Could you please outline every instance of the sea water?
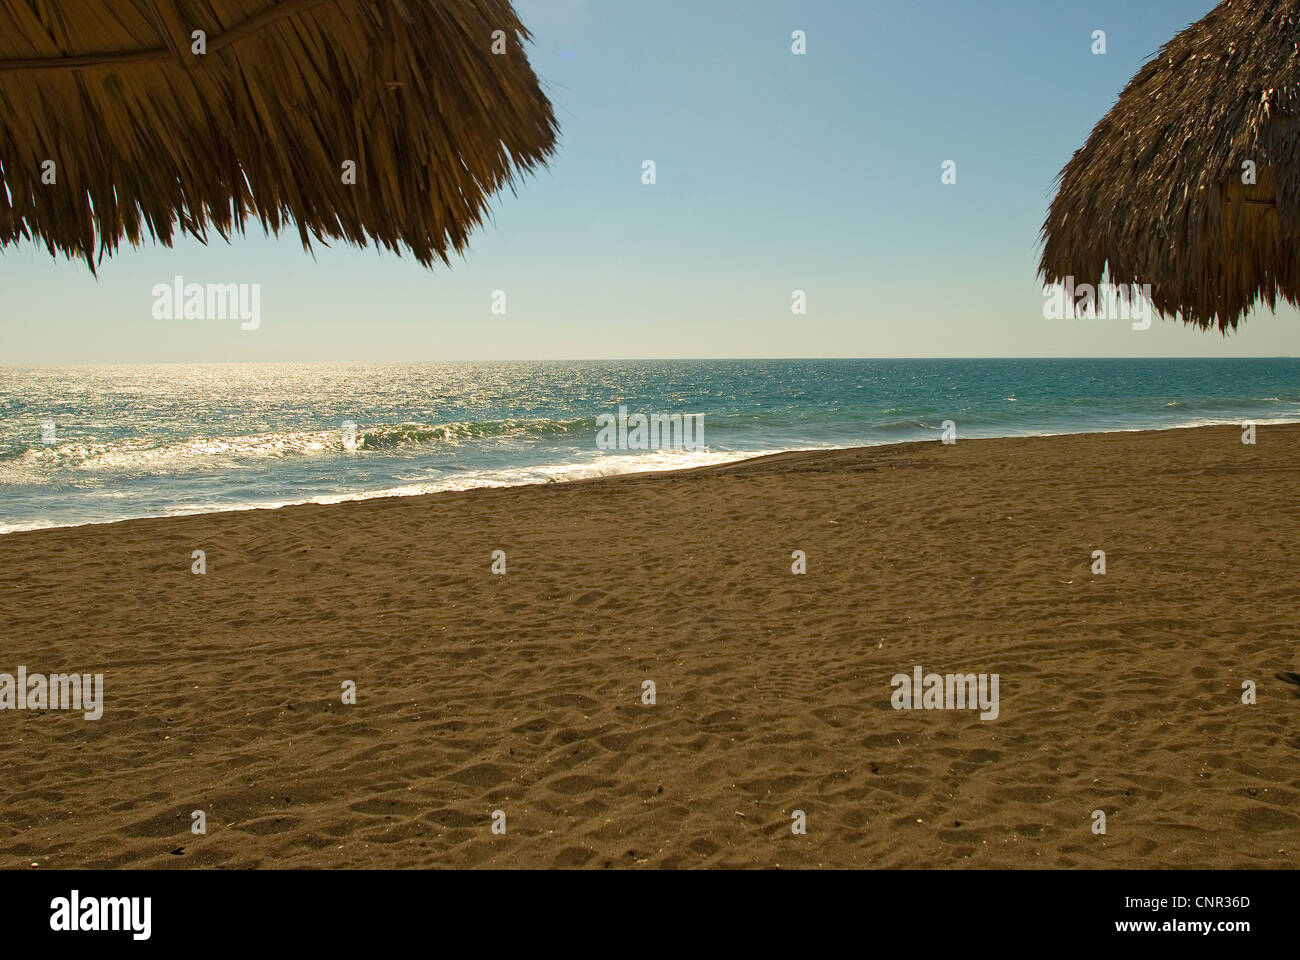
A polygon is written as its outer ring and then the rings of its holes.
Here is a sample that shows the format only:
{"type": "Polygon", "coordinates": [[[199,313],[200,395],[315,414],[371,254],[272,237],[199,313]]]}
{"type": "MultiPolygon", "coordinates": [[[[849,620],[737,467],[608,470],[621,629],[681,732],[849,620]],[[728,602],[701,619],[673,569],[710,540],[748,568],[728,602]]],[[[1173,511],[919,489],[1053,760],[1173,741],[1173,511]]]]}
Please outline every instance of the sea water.
{"type": "Polygon", "coordinates": [[[827,360],[736,360],[366,364],[243,364],[0,368],[0,533],[49,526],[532,483],[726,462],[773,452],[939,439],[945,421],[954,421],[960,439],[1081,432],[1155,429],[1252,420],[1260,424],[1300,420],[1300,359],[827,360]],[[598,444],[598,417],[618,415],[621,407],[634,416],[697,416],[705,442],[695,449],[598,444]]]}

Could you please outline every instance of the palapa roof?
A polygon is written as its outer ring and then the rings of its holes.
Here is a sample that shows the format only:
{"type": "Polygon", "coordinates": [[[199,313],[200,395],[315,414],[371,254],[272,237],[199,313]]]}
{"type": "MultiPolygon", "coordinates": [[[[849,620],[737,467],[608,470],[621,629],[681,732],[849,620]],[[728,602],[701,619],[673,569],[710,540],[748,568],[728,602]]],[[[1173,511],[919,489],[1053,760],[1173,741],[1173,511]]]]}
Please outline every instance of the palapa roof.
{"type": "Polygon", "coordinates": [[[273,233],[294,223],[305,247],[331,239],[408,250],[425,266],[463,250],[492,193],[548,158],[557,142],[555,117],[521,46],[529,35],[505,0],[0,0],[0,245],[31,239],[91,265],[126,239],[135,245],[148,236],[169,246],[178,230],[205,239],[210,228],[227,239],[251,218],[273,233]],[[344,184],[344,162],[355,161],[355,185],[344,184]],[[505,54],[493,53],[494,31],[504,31],[505,54]],[[195,54],[195,30],[205,33],[206,54],[195,54]],[[51,159],[56,183],[41,182],[51,159]]]}
{"type": "Polygon", "coordinates": [[[1039,269],[1047,282],[1101,283],[1106,273],[1111,284],[1150,283],[1152,303],[1160,313],[1203,328],[1216,327],[1226,333],[1259,301],[1274,309],[1279,298],[1295,305],[1300,297],[1300,48],[1300,0],[1227,0],[1175,37],[1131,80],[1116,103],[1065,167],[1043,229],[1044,248],[1039,269]],[[1247,160],[1255,164],[1257,184],[1243,184],[1247,160]]]}

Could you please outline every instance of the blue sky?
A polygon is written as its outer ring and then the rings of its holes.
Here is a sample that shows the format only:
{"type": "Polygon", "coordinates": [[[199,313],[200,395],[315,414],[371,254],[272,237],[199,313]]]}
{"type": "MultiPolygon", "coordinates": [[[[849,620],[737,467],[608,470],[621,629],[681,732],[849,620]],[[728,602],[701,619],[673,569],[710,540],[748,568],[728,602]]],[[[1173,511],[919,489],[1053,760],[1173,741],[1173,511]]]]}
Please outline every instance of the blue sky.
{"type": "Polygon", "coordinates": [[[209,361],[539,359],[631,357],[1222,356],[1300,354],[1300,325],[1293,310],[1257,312],[1229,339],[1161,320],[1139,333],[1120,320],[1044,320],[1036,270],[1040,229],[1056,174],[1142,63],[1167,39],[1213,7],[1212,0],[714,0],[515,0],[536,41],[529,55],[558,111],[562,143],[550,166],[498,198],[465,259],[429,270],[394,254],[338,246],[306,255],[293,234],[122,251],[93,278],[82,264],[53,259],[34,245],[7,248],[1,257],[0,363],[209,361]],[[261,283],[261,327],[250,332],[228,321],[154,319],[151,288],[179,274],[194,283],[261,283]],[[807,291],[808,315],[791,315],[791,291],[807,291]],[[807,55],[791,55],[794,29],[807,32],[807,55]],[[1093,56],[1091,34],[1106,30],[1108,54],[1093,56]],[[941,184],[941,164],[956,161],[958,184],[941,184]],[[642,161],[657,163],[657,184],[641,184],[642,161]],[[507,314],[491,313],[493,290],[505,290],[507,314]]]}

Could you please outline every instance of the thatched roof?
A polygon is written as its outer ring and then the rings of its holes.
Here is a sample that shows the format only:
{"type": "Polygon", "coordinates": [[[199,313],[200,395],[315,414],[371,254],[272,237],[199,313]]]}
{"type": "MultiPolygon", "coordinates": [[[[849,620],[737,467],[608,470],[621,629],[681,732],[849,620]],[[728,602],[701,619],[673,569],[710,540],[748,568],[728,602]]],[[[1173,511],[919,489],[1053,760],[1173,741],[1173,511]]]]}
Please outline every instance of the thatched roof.
{"type": "Polygon", "coordinates": [[[556,120],[521,45],[529,35],[505,0],[0,0],[0,245],[31,239],[90,264],[125,238],[136,244],[149,236],[169,246],[177,230],[204,238],[210,228],[226,238],[252,218],[274,233],[294,222],[303,243],[337,239],[410,251],[425,266],[463,250],[492,193],[548,157],[555,147],[556,120]],[[345,161],[356,161],[355,186],[343,183],[345,161]],[[206,55],[193,53],[196,29],[206,33],[206,55]],[[493,31],[504,31],[505,54],[493,53],[493,31]],[[41,182],[47,160],[54,160],[55,184],[41,182]]]}
{"type": "Polygon", "coordinates": [[[1203,328],[1232,329],[1257,301],[1274,308],[1279,298],[1295,305],[1300,297],[1300,151],[1300,0],[1228,0],[1174,38],[1136,75],[1064,170],[1042,233],[1045,241],[1040,270],[1047,282],[1099,283],[1108,271],[1111,284],[1150,283],[1156,310],[1203,328]],[[1258,184],[1243,185],[1244,162],[1257,164],[1258,184]]]}

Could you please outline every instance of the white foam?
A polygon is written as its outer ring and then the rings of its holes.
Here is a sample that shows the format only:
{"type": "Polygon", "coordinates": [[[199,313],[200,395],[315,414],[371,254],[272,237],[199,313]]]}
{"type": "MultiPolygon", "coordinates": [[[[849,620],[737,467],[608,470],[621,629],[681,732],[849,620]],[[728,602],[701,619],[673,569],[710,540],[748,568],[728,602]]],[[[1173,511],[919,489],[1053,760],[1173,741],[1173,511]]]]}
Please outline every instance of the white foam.
{"type": "Polygon", "coordinates": [[[109,519],[71,523],[37,520],[0,524],[0,534],[31,530],[167,516],[186,516],[218,512],[234,512],[309,504],[332,504],[390,497],[406,497],[474,489],[514,487],[636,473],[654,473],[734,462],[781,452],[770,450],[724,452],[663,450],[637,455],[604,456],[589,462],[553,464],[466,472],[373,490],[357,491],[281,500],[252,500],[241,503],[210,502],[178,504],[159,513],[129,513],[109,519]]]}

